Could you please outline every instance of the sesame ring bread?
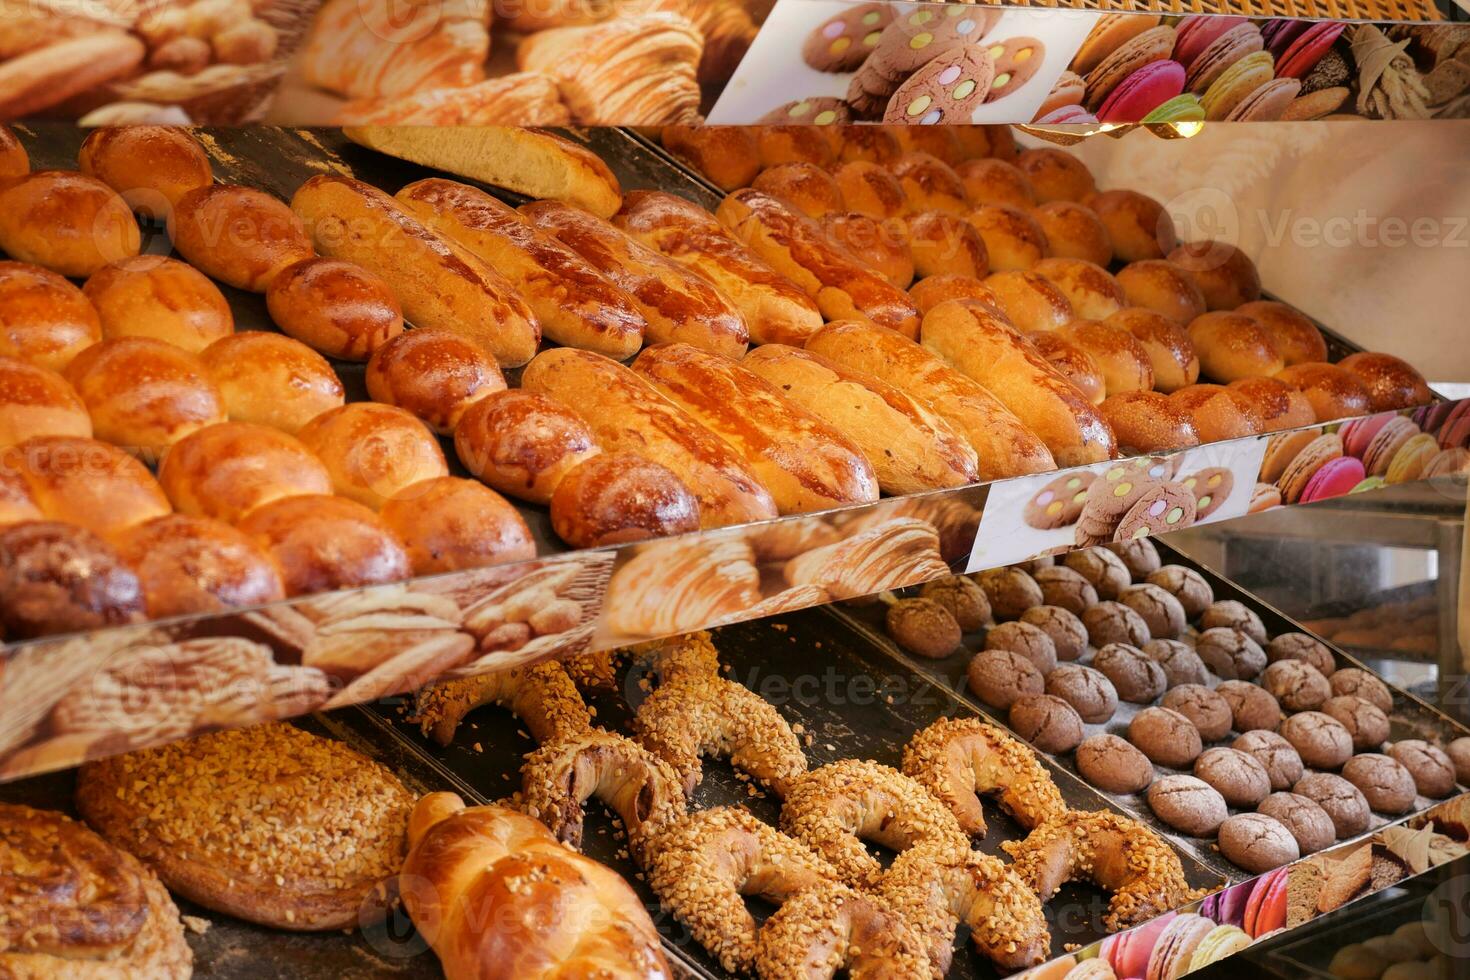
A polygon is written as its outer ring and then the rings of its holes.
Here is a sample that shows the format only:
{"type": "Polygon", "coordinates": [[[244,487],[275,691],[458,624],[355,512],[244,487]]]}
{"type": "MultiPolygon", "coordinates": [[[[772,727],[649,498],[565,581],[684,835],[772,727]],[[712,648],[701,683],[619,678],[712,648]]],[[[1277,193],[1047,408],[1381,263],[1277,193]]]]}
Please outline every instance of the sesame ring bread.
{"type": "Polygon", "coordinates": [[[822,980],[840,975],[861,980],[884,977],[924,977],[928,971],[928,960],[921,938],[909,924],[879,897],[835,882],[825,882],[796,894],[764,922],[760,934],[755,966],[762,980],[822,980]]]}
{"type": "Polygon", "coordinates": [[[76,803],[83,817],[104,838],[140,858],[172,891],[211,909],[274,928],[301,931],[348,929],[380,919],[386,908],[384,886],[397,875],[404,858],[406,826],[415,798],[389,770],[338,742],[281,723],[224,731],[87,764],[80,768],[76,803]]]}
{"type": "Polygon", "coordinates": [[[539,743],[563,740],[592,729],[592,716],[566,669],[557,661],[543,661],[532,665],[452,680],[421,689],[416,696],[414,717],[423,732],[441,746],[449,745],[460,722],[469,712],[482,705],[493,704],[508,708],[519,717],[539,743]]]}

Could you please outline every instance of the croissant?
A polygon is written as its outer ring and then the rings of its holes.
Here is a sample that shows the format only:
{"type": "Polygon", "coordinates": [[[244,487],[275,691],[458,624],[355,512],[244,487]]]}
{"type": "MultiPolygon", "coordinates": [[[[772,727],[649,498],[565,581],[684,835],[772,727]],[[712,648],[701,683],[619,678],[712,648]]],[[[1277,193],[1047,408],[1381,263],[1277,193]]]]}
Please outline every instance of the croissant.
{"type": "Polygon", "coordinates": [[[853,533],[844,540],[809,551],[788,561],[783,569],[786,580],[793,586],[812,585],[821,587],[836,598],[853,598],[936,578],[949,573],[940,553],[940,542],[934,526],[925,521],[907,517],[900,517],[853,533]]]}
{"type": "Polygon", "coordinates": [[[621,635],[654,637],[689,631],[735,615],[761,601],[760,578],[750,548],[738,539],[715,537],[691,541],[677,540],[654,542],[642,550],[614,573],[608,587],[607,624],[621,635]]]}
{"type": "Polygon", "coordinates": [[[391,98],[362,99],[346,104],[337,115],[339,125],[430,125],[434,126],[505,125],[554,126],[570,123],[570,113],[562,103],[556,82],[551,76],[535,72],[512,74],[465,87],[443,87],[391,98]]]}
{"type": "Polygon", "coordinates": [[[490,0],[445,0],[441,2],[403,5],[390,0],[329,0],[320,8],[299,57],[304,79],[310,84],[354,99],[413,94],[439,88],[468,86],[485,80],[484,64],[489,52],[490,0]]]}

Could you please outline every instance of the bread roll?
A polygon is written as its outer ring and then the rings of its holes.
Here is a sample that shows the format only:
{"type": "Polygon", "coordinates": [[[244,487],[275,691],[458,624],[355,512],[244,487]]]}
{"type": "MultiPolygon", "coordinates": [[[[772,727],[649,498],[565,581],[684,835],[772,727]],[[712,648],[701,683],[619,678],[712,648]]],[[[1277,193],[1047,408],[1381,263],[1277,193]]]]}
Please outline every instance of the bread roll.
{"type": "Polygon", "coordinates": [[[108,264],[139,254],[141,234],[127,203],[105,184],[92,177],[70,171],[37,171],[0,185],[0,247],[11,259],[37,265],[71,278],[86,278],[108,264]]]}
{"type": "Polygon", "coordinates": [[[61,275],[34,265],[0,260],[0,356],[11,357],[48,370],[60,371],[82,350],[100,340],[102,335],[97,313],[84,294],[61,275]]]}
{"type": "Polygon", "coordinates": [[[0,180],[21,176],[30,172],[29,157],[25,149],[9,127],[0,124],[0,180]]]}
{"type": "Polygon", "coordinates": [[[968,221],[980,235],[986,247],[991,268],[996,271],[1016,271],[1027,270],[1050,253],[1044,231],[1026,211],[1005,205],[980,205],[966,217],[968,221]]]}
{"type": "Polygon", "coordinates": [[[573,548],[585,548],[630,542],[695,531],[700,527],[698,502],[693,493],[666,467],[631,453],[606,453],[587,459],[570,470],[556,488],[549,505],[553,531],[573,548]]]}
{"type": "Polygon", "coordinates": [[[723,190],[730,191],[750,184],[761,170],[755,131],[752,127],[734,126],[664,126],[660,133],[660,142],[670,154],[689,165],[723,190]]]}
{"type": "Polygon", "coordinates": [[[758,157],[763,168],[769,168],[792,162],[804,162],[826,167],[836,160],[835,143],[822,127],[806,125],[755,127],[758,157]]]}
{"type": "Polygon", "coordinates": [[[1220,241],[1206,240],[1177,245],[1168,255],[1169,260],[1190,273],[1198,284],[1210,311],[1233,310],[1240,306],[1260,299],[1261,283],[1254,263],[1238,248],[1220,241]]]}
{"type": "Polygon", "coordinates": [[[379,517],[404,545],[415,577],[532,559],[537,551],[529,527],[514,506],[493,490],[469,479],[441,476],[410,485],[382,506],[379,517]]]}
{"type": "Polygon", "coordinates": [[[12,358],[0,357],[0,451],[36,436],[66,436],[88,438],[92,436],[92,423],[84,404],[70,384],[58,373],[12,358]]]}
{"type": "Polygon", "coordinates": [[[898,389],[868,374],[855,371],[815,354],[781,345],[766,345],[752,351],[743,361],[745,366],[843,434],[867,459],[882,491],[898,494],[966,485],[980,479],[976,451],[945,422],[898,389]]]}
{"type": "Polygon", "coordinates": [[[985,284],[992,292],[1012,326],[1024,333],[1060,329],[1076,317],[1070,302],[1062,291],[1041,275],[1025,271],[995,272],[985,279],[985,284]]]}
{"type": "Polygon", "coordinates": [[[1008,126],[964,124],[950,127],[960,151],[962,160],[1007,155],[1010,159],[1015,156],[1009,149],[1015,147],[1008,126]]]}
{"type": "Polygon", "coordinates": [[[974,227],[962,218],[951,214],[935,211],[913,215],[907,221],[910,252],[914,262],[916,275],[920,278],[946,274],[956,274],[983,279],[989,272],[989,259],[984,241],[974,227]]]}
{"type": "Polygon", "coordinates": [[[890,165],[890,169],[899,182],[911,211],[917,213],[936,211],[963,216],[969,209],[964,184],[956,172],[947,164],[929,153],[911,151],[890,165]]]}
{"type": "Polygon", "coordinates": [[[12,461],[0,454],[0,529],[18,523],[44,520],[45,516],[33,496],[28,483],[21,476],[17,470],[11,468],[12,461]]]}
{"type": "Polygon", "coordinates": [[[1085,165],[1073,155],[1050,146],[1023,151],[1015,164],[1028,179],[1040,204],[1057,200],[1082,201],[1095,191],[1094,179],[1085,165]]]}
{"type": "Polygon", "coordinates": [[[1146,390],[1134,390],[1111,395],[1100,405],[1100,412],[1112,427],[1120,447],[1125,453],[1142,454],[1180,449],[1198,445],[1199,438],[1191,415],[1163,393],[1146,390]]]}
{"type": "Polygon", "coordinates": [[[990,306],[996,315],[1004,315],[997,297],[993,291],[977,278],[967,275],[945,273],[933,275],[922,279],[912,285],[908,292],[922,315],[941,302],[954,299],[974,300],[990,306]]]}
{"type": "Polygon", "coordinates": [[[265,331],[246,331],[222,338],[205,349],[200,356],[210,376],[224,398],[227,414],[232,421],[266,425],[294,434],[314,417],[345,403],[343,386],[325,359],[297,340],[265,331]]]}
{"type": "Polygon", "coordinates": [[[902,153],[924,153],[932,156],[949,166],[953,166],[960,162],[962,156],[957,138],[948,126],[885,126],[884,128],[893,133],[902,153]]]}
{"type": "Polygon", "coordinates": [[[1150,390],[1154,387],[1152,369],[1147,353],[1129,331],[1094,320],[1076,319],[1059,330],[1063,337],[1087,353],[1102,371],[1107,396],[1131,391],[1150,390]]]}
{"type": "Polygon", "coordinates": [[[1125,302],[1125,296],[1122,288],[1115,278],[1099,265],[1085,259],[1054,257],[1041,260],[1030,271],[1045,278],[1060,290],[1070,302],[1076,317],[1095,320],[1103,320],[1122,309],[1125,302]]]}
{"type": "Polygon", "coordinates": [[[1301,390],[1310,402],[1319,422],[1326,422],[1348,417],[1367,415],[1372,409],[1372,396],[1368,388],[1357,375],[1340,366],[1326,363],[1307,363],[1290,366],[1277,373],[1275,377],[1301,390]]]}
{"type": "Polygon", "coordinates": [[[866,214],[879,219],[898,217],[908,211],[908,203],[902,187],[887,167],[867,160],[855,160],[841,164],[835,172],[834,177],[846,209],[866,214]]]}
{"type": "Polygon", "coordinates": [[[754,188],[784,201],[809,217],[820,219],[830,213],[846,211],[843,195],[835,178],[827,171],[812,163],[794,162],[771,167],[758,175],[750,184],[754,188]]]}
{"type": "Polygon", "coordinates": [[[285,595],[280,573],[270,555],[253,539],[233,527],[211,518],[172,514],[139,524],[121,533],[114,542],[120,558],[138,575],[149,619],[211,613],[281,600],[285,595]]]}
{"type": "Polygon", "coordinates": [[[18,474],[28,487],[32,499],[48,519],[78,525],[109,540],[124,529],[169,513],[169,501],[159,483],[142,463],[119,448],[97,440],[70,436],[36,436],[0,454],[0,468],[18,474]]]}
{"type": "Polygon", "coordinates": [[[1206,311],[1205,300],[1192,275],[1167,260],[1140,260],[1127,265],[1115,275],[1124,290],[1128,305],[1146,308],[1168,317],[1184,327],[1206,311]]]}
{"type": "Polygon", "coordinates": [[[1239,398],[1222,386],[1214,384],[1193,384],[1176,390],[1169,395],[1171,402],[1190,415],[1202,444],[1259,434],[1262,430],[1239,398]]]}
{"type": "Polygon", "coordinates": [[[176,250],[192,265],[212,277],[233,286],[255,292],[264,292],[274,276],[286,267],[314,255],[312,242],[301,219],[282,201],[260,190],[234,185],[220,184],[197,188],[184,194],[176,204],[169,230],[176,250]]]}
{"type": "Polygon", "coordinates": [[[1100,406],[1106,397],[1106,385],[1102,370],[1090,355],[1060,331],[1027,333],[1026,338],[1043,358],[1077,388],[1091,405],[1100,406]]]}
{"type": "Polygon", "coordinates": [[[956,171],[964,184],[969,202],[972,206],[991,205],[1003,205],[1027,211],[1036,204],[1035,194],[1026,176],[1015,166],[1000,159],[968,159],[957,166],[956,171]]]}
{"type": "Polygon", "coordinates": [[[320,460],[296,438],[273,428],[244,422],[229,422],[202,429],[180,441],[164,457],[159,467],[159,481],[175,509],[182,514],[210,517],[233,525],[259,506],[288,496],[332,493],[332,478],[320,460]]]}
{"type": "Polygon", "coordinates": [[[1309,399],[1298,389],[1276,378],[1268,377],[1253,377],[1234,381],[1227,385],[1227,390],[1236,396],[1237,402],[1255,422],[1259,431],[1270,432],[1309,425],[1316,421],[1316,414],[1309,399]]]}
{"type": "Polygon", "coordinates": [[[1241,378],[1276,375],[1285,365],[1267,333],[1253,317],[1231,312],[1209,312],[1197,317],[1187,325],[1189,337],[1199,357],[1203,376],[1224,384],[1241,378]]]}
{"type": "Polygon", "coordinates": [[[81,172],[100,180],[119,193],[134,211],[150,219],[167,220],[185,192],[211,185],[213,177],[209,159],[202,146],[186,129],[166,126],[132,125],[101,127],[93,130],[82,143],[78,156],[81,172]]]}
{"type": "Polygon", "coordinates": [[[149,338],[129,337],[104,341],[80,353],[66,369],[66,378],[86,405],[91,416],[95,437],[151,460],[185,436],[200,429],[226,420],[224,400],[199,357],[165,342],[149,338]]]}
{"type": "Polygon", "coordinates": [[[1116,449],[1114,435],[1082,393],[1054,368],[1012,328],[977,305],[959,300],[938,305],[925,316],[921,333],[923,345],[953,367],[983,385],[1045,443],[1061,467],[1110,459],[1116,449]]]}
{"type": "Polygon", "coordinates": [[[459,336],[442,330],[413,330],[401,335],[376,351],[367,365],[365,381],[370,396],[374,401],[404,409],[416,416],[438,434],[451,434],[466,410],[475,402],[495,392],[505,390],[506,384],[498,367],[480,348],[459,336]]]}
{"type": "Polygon", "coordinates": [[[1386,353],[1359,352],[1343,358],[1337,366],[1353,375],[1362,383],[1369,393],[1371,412],[1381,412],[1414,407],[1429,403],[1434,396],[1422,375],[1404,360],[1386,353]]]}
{"type": "Polygon", "coordinates": [[[870,162],[886,166],[901,155],[903,150],[894,134],[889,127],[870,125],[849,124],[834,127],[838,145],[838,160],[842,163],[857,161],[870,162]]]}
{"type": "Polygon", "coordinates": [[[138,337],[156,339],[197,354],[209,344],[234,332],[233,314],[223,295],[210,279],[191,266],[175,259],[151,255],[138,255],[102,268],[85,281],[84,294],[96,309],[104,338],[138,337]]]}
{"type": "Polygon", "coordinates": [[[1257,321],[1266,332],[1287,366],[1302,363],[1325,361],[1329,358],[1325,339],[1316,324],[1303,314],[1284,303],[1260,300],[1243,304],[1235,309],[1236,313],[1250,316],[1257,321]]]}
{"type": "Polygon", "coordinates": [[[440,445],[424,424],[407,411],[390,405],[356,402],[323,413],[300,430],[298,439],[325,464],[336,493],[377,510],[412,484],[449,474],[440,445]]]}
{"type": "MultiPolygon", "coordinates": [[[[60,633],[77,633],[143,620],[142,592],[137,578],[106,542],[87,529],[53,521],[34,521],[11,525],[0,532],[0,635],[19,640],[60,633]]],[[[70,924],[60,935],[92,936],[94,942],[106,935],[111,912],[128,917],[139,911],[144,917],[168,913],[150,909],[143,896],[136,896],[137,905],[121,897],[142,883],[110,856],[75,855],[82,867],[69,866],[58,840],[39,866],[12,849],[12,827],[7,819],[7,875],[13,879],[23,870],[29,880],[40,871],[42,881],[55,883],[67,897],[60,902],[45,902],[52,914],[77,923],[78,935],[70,924]],[[78,874],[84,879],[101,878],[79,893],[78,874]],[[81,904],[88,892],[96,896],[89,904],[81,904]],[[92,924],[104,930],[100,935],[91,931],[92,924]],[[102,922],[89,921],[99,915],[102,922]]],[[[96,962],[72,958],[62,946],[62,961],[76,966],[45,966],[52,957],[33,955],[41,947],[28,945],[26,953],[6,953],[12,961],[23,955],[35,965],[32,976],[49,977],[95,965],[104,973],[119,965],[133,973],[150,973],[148,965],[129,953],[96,962]]],[[[57,928],[52,916],[41,916],[36,898],[22,898],[12,906],[22,925],[28,903],[37,913],[37,928],[57,928]]],[[[122,949],[159,942],[146,928],[133,934],[141,943],[128,942],[122,949]]],[[[8,963],[7,972],[20,976],[8,963]]]]}
{"type": "Polygon", "coordinates": [[[881,273],[893,286],[906,290],[914,277],[914,262],[906,242],[906,230],[900,221],[880,221],[857,212],[828,213],[822,222],[823,230],[832,240],[881,273]]]}
{"type": "Polygon", "coordinates": [[[1125,263],[1164,258],[1177,246],[1177,234],[1171,217],[1157,201],[1146,195],[1130,190],[1108,190],[1091,195],[1084,200],[1106,228],[1115,258],[1125,263]]]}
{"type": "Polygon", "coordinates": [[[1199,359],[1186,331],[1175,321],[1157,312],[1139,307],[1125,307],[1103,320],[1109,325],[1127,330],[1141,344],[1149,359],[1154,377],[1154,388],[1160,392],[1171,393],[1198,380],[1200,369],[1199,359]]]}
{"type": "Polygon", "coordinates": [[[286,595],[297,596],[399,581],[409,577],[412,568],[403,545],[372,510],[351,500],[335,496],[291,496],[257,507],[238,524],[240,530],[253,538],[270,553],[281,572],[286,595]]]}
{"type": "Polygon", "coordinates": [[[601,451],[586,423],[570,409],[551,398],[525,390],[517,389],[493,393],[469,406],[454,431],[455,453],[468,472],[502,493],[538,504],[548,504],[558,483],[572,469],[601,451]]]}
{"type": "Polygon", "coordinates": [[[265,294],[271,318],[283,332],[326,356],[360,362],[404,331],[401,307],[387,281],[354,263],[338,259],[317,257],[291,264],[274,277],[265,294]]]}
{"type": "Polygon", "coordinates": [[[1030,214],[1045,234],[1051,256],[1084,260],[1099,266],[1106,266],[1112,261],[1112,246],[1106,229],[1091,208],[1072,201],[1052,201],[1031,209],[1030,214]]]}

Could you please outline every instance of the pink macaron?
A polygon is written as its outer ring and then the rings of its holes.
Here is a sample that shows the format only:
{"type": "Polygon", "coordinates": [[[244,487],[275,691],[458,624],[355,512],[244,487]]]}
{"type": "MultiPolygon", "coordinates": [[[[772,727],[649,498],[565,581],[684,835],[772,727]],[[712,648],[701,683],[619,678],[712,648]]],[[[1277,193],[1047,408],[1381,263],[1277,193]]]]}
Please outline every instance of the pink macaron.
{"type": "Polygon", "coordinates": [[[1339,432],[1343,440],[1345,453],[1363,460],[1368,448],[1376,435],[1395,415],[1388,413],[1355,419],[1343,425],[1339,432]]]}
{"type": "Polygon", "coordinates": [[[1175,917],[1175,913],[1171,912],[1155,918],[1140,926],[1123,933],[1113,935],[1105,939],[1101,948],[1100,958],[1107,960],[1118,977],[1133,978],[1146,976],[1150,958],[1156,942],[1164,930],[1175,917]]]}
{"type": "Polygon", "coordinates": [[[1288,882],[1288,868],[1284,867],[1270,872],[1256,880],[1248,902],[1243,927],[1254,939],[1285,926],[1286,914],[1286,893],[1288,882]]]}
{"type": "Polygon", "coordinates": [[[1261,24],[1260,29],[1266,48],[1274,59],[1279,59],[1296,40],[1313,25],[1313,21],[1289,19],[1272,19],[1261,24]]]}
{"type": "Polygon", "coordinates": [[[1096,124],[1100,120],[1081,105],[1070,105],[1060,107],[1034,121],[1039,124],[1096,124]]]}
{"type": "Polygon", "coordinates": [[[1307,503],[1345,495],[1366,477],[1365,469],[1361,461],[1351,456],[1342,456],[1327,462],[1314,473],[1301,494],[1298,502],[1307,503]]]}
{"type": "Polygon", "coordinates": [[[1312,25],[1300,34],[1283,53],[1277,57],[1275,73],[1277,78],[1304,78],[1332,47],[1347,26],[1343,23],[1319,22],[1312,25]]]}
{"type": "Polygon", "coordinates": [[[1136,122],[1163,103],[1181,94],[1187,74],[1179,62],[1167,60],[1149,63],[1130,74],[1110,92],[1097,113],[1101,122],[1136,122]]]}
{"type": "Polygon", "coordinates": [[[1192,15],[1184,18],[1177,27],[1173,58],[1187,67],[1217,38],[1234,27],[1247,22],[1247,18],[1236,16],[1192,15]]]}

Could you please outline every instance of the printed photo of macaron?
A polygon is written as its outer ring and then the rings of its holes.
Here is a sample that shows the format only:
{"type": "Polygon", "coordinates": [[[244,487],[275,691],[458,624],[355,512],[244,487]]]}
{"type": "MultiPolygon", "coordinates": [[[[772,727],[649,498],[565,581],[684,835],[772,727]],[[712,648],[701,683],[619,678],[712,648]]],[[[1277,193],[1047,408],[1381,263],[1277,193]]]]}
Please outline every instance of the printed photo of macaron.
{"type": "Polygon", "coordinates": [[[1073,70],[1068,70],[1061,73],[1053,84],[1050,92],[1038,108],[1036,114],[1038,121],[1053,113],[1066,108],[1079,107],[1085,95],[1086,85],[1082,77],[1073,70]]]}
{"type": "Polygon", "coordinates": [[[1103,122],[1137,122],[1164,103],[1180,95],[1184,88],[1185,74],[1184,67],[1175,61],[1163,60],[1150,62],[1132,73],[1115,86],[1099,108],[1097,117],[1103,122]]]}
{"type": "Polygon", "coordinates": [[[1438,445],[1434,437],[1426,433],[1422,433],[1407,439],[1394,455],[1384,475],[1387,483],[1396,484],[1416,481],[1422,478],[1423,471],[1438,452],[1438,445]]]}
{"type": "Polygon", "coordinates": [[[1157,26],[1142,32],[1113,51],[1086,75],[1087,86],[1085,104],[1091,111],[1097,111],[1116,87],[1128,77],[1151,62],[1168,60],[1174,46],[1175,30],[1169,26],[1157,26]]]}
{"type": "Polygon", "coordinates": [[[1361,461],[1349,456],[1344,456],[1329,461],[1315,472],[1305,486],[1299,499],[1302,504],[1346,495],[1359,485],[1365,477],[1364,467],[1361,461]]]}
{"type": "Polygon", "coordinates": [[[1186,86],[1189,91],[1203,95],[1218,78],[1230,67],[1250,54],[1261,51],[1264,45],[1260,30],[1253,24],[1247,21],[1232,26],[1217,35],[1205,46],[1203,50],[1186,64],[1188,74],[1186,86]]]}
{"type": "Polygon", "coordinates": [[[1272,45],[1272,53],[1275,60],[1277,77],[1301,79],[1308,74],[1333,46],[1348,25],[1338,22],[1288,22],[1294,28],[1301,24],[1301,29],[1295,32],[1288,46],[1272,45]]]}
{"type": "Polygon", "coordinates": [[[1141,121],[1146,124],[1192,122],[1205,120],[1206,114],[1198,96],[1192,93],[1182,93],[1162,103],[1149,112],[1141,121]]]}
{"type": "Polygon", "coordinates": [[[1099,17],[1075,54],[1071,65],[1072,71],[1080,75],[1086,75],[1099,65],[1106,57],[1142,33],[1158,26],[1161,19],[1158,15],[1142,14],[1110,13],[1099,17]]]}
{"type": "Polygon", "coordinates": [[[1152,951],[1146,974],[1134,974],[1138,976],[1145,976],[1151,980],[1178,980],[1187,973],[1192,956],[1202,941],[1215,927],[1216,923],[1202,915],[1193,913],[1179,913],[1160,933],[1152,951]]]}
{"type": "Polygon", "coordinates": [[[1342,457],[1343,453],[1342,441],[1338,433],[1327,433],[1313,439],[1300,450],[1285,469],[1277,483],[1286,502],[1292,504],[1298,503],[1315,473],[1334,459],[1342,457]]]}
{"type": "Polygon", "coordinates": [[[1190,961],[1190,971],[1200,970],[1211,964],[1227,958],[1251,945],[1251,937],[1241,929],[1230,925],[1220,925],[1207,934],[1200,942],[1190,961]]]}
{"type": "Polygon", "coordinates": [[[1257,89],[1271,81],[1274,76],[1272,60],[1268,52],[1257,51],[1243,57],[1227,68],[1213,81],[1200,98],[1208,121],[1224,120],[1257,89]]]}

